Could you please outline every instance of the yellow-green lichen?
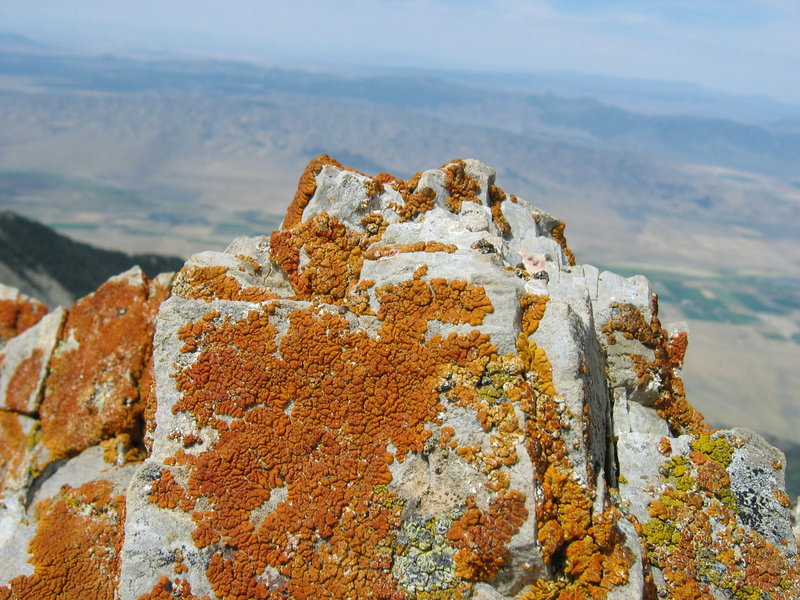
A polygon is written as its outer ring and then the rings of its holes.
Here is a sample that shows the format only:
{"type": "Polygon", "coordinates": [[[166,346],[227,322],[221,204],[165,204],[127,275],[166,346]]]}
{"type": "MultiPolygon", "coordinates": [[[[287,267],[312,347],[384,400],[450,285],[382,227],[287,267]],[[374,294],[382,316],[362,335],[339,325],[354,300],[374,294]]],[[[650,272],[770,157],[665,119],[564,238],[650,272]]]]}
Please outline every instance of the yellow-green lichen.
{"type": "Polygon", "coordinates": [[[734,591],[734,597],[738,600],[760,600],[763,596],[763,590],[750,585],[744,585],[734,591]]]}
{"type": "Polygon", "coordinates": [[[716,495],[719,500],[732,511],[735,513],[739,513],[739,507],[737,499],[734,493],[727,486],[718,491],[716,495]]]}
{"type": "Polygon", "coordinates": [[[674,456],[663,468],[668,482],[674,485],[677,490],[685,492],[694,488],[696,483],[690,473],[691,467],[688,461],[683,456],[674,456]]]}
{"type": "Polygon", "coordinates": [[[727,438],[721,436],[714,440],[709,434],[703,434],[694,439],[691,445],[693,450],[700,452],[710,458],[727,468],[731,463],[734,451],[733,446],[727,438]]]}
{"type": "Polygon", "coordinates": [[[657,518],[653,518],[642,526],[643,533],[649,542],[654,545],[668,548],[673,547],[680,543],[681,538],[680,534],[674,526],[664,520],[657,518]]]}
{"type": "Polygon", "coordinates": [[[685,502],[681,499],[672,494],[664,493],[659,499],[664,506],[669,507],[674,507],[678,508],[684,506],[685,502]]]}

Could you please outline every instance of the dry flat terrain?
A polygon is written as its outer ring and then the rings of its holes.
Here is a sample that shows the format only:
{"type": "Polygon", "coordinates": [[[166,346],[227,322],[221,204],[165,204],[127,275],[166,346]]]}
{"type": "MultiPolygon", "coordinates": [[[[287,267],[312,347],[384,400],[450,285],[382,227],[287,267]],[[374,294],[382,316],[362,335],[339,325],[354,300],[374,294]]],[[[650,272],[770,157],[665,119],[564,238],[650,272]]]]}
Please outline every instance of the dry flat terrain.
{"type": "Polygon", "coordinates": [[[239,63],[157,62],[118,58],[66,57],[0,52],[0,206],[45,223],[74,238],[107,248],[187,255],[200,250],[222,248],[237,234],[267,233],[276,227],[308,159],[322,151],[365,173],[388,171],[403,177],[458,157],[475,157],[498,168],[498,185],[567,221],[567,237],[580,261],[651,277],[661,295],[665,320],[688,320],[691,340],[686,376],[690,397],[714,424],[743,424],[784,439],[794,439],[800,426],[800,303],[800,182],[792,171],[800,161],[800,138],[795,129],[697,116],[647,115],[593,101],[481,88],[479,79],[467,86],[442,78],[394,77],[359,79],[265,69],[239,63]]]}

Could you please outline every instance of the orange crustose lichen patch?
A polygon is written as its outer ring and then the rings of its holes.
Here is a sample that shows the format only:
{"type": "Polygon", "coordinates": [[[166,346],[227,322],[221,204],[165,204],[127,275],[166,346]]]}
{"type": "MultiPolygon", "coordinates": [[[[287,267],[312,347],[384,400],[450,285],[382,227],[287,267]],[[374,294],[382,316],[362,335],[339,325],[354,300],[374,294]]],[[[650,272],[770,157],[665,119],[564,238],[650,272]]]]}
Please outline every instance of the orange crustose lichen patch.
{"type": "Polygon", "coordinates": [[[139,388],[140,400],[142,404],[142,417],[144,421],[143,442],[143,446],[148,454],[152,449],[152,444],[156,426],[155,416],[157,405],[154,366],[154,360],[151,353],[146,363],[142,376],[139,380],[139,388]]]}
{"type": "Polygon", "coordinates": [[[426,187],[414,192],[408,192],[405,188],[401,186],[399,191],[406,191],[404,198],[404,204],[401,206],[393,206],[400,216],[402,221],[411,221],[419,215],[433,209],[436,195],[433,189],[426,187]]]}
{"type": "Polygon", "coordinates": [[[93,294],[76,302],[65,323],[62,345],[51,358],[44,396],[40,409],[43,441],[50,452],[51,460],[73,455],[90,446],[120,433],[131,433],[137,440],[140,436],[142,406],[138,384],[151,351],[155,315],[161,300],[159,294],[151,297],[146,287],[134,285],[124,280],[118,279],[107,282],[93,294]]]}
{"type": "Polygon", "coordinates": [[[358,234],[348,229],[335,217],[322,213],[290,230],[277,231],[272,234],[270,243],[273,260],[284,269],[294,287],[299,299],[309,299],[313,297],[327,303],[341,303],[349,288],[357,282],[363,262],[362,250],[372,241],[369,236],[358,234]],[[301,268],[300,262],[301,248],[309,259],[301,268]]]}
{"type": "Polygon", "coordinates": [[[191,299],[198,299],[206,301],[221,300],[259,302],[276,299],[277,295],[262,288],[256,287],[244,287],[233,277],[227,274],[227,269],[223,266],[212,266],[204,267],[192,266],[182,270],[176,278],[176,295],[191,299]],[[177,293],[179,289],[183,293],[177,293]]]}
{"type": "Polygon", "coordinates": [[[574,253],[569,248],[564,233],[565,227],[565,223],[561,222],[554,227],[551,231],[552,239],[556,241],[561,246],[570,265],[576,265],[574,253]]]}
{"type": "Polygon", "coordinates": [[[456,576],[469,580],[488,580],[495,576],[505,563],[508,553],[507,544],[516,533],[527,518],[528,514],[525,504],[525,496],[518,491],[501,492],[486,511],[482,511],[473,505],[465,511],[463,515],[453,523],[448,532],[448,537],[458,550],[454,557],[456,562],[456,576]]]}
{"type": "Polygon", "coordinates": [[[625,548],[616,524],[620,516],[615,508],[609,507],[601,514],[592,514],[592,500],[589,490],[575,480],[561,431],[564,426],[563,406],[556,401],[551,367],[545,351],[537,346],[531,337],[538,327],[547,307],[548,297],[527,294],[521,298],[522,316],[522,330],[517,341],[517,349],[527,371],[535,375],[526,392],[519,395],[521,406],[528,415],[526,434],[528,451],[542,486],[537,508],[538,539],[544,562],[563,564],[563,572],[557,575],[558,581],[533,587],[522,596],[525,600],[585,598],[602,599],[614,587],[627,581],[629,568],[633,559],[625,548]]]}
{"type": "Polygon", "coordinates": [[[138,600],[208,600],[207,595],[200,598],[191,593],[191,587],[187,579],[177,578],[173,581],[168,576],[162,576],[149,593],[139,596],[138,600]]]}
{"type": "Polygon", "coordinates": [[[664,576],[669,597],[680,600],[717,598],[712,587],[733,598],[769,598],[777,600],[787,600],[800,597],[800,566],[756,531],[741,522],[737,500],[730,490],[730,477],[726,468],[731,454],[719,451],[729,442],[724,438],[713,439],[706,435],[696,437],[687,456],[674,459],[665,466],[664,472],[668,485],[667,489],[647,506],[651,520],[642,526],[642,542],[649,562],[660,569],[664,576]]]}
{"type": "Polygon", "coordinates": [[[7,587],[0,588],[0,600],[73,600],[77,598],[91,600],[112,600],[115,596],[119,570],[118,557],[123,538],[124,496],[112,497],[113,484],[104,480],[88,482],[75,490],[65,485],[55,497],[37,503],[38,527],[29,547],[34,575],[16,577],[10,581],[7,587]]]}
{"type": "Polygon", "coordinates": [[[297,190],[294,197],[287,210],[287,214],[282,225],[283,229],[291,228],[300,223],[305,208],[316,190],[316,177],[325,165],[332,165],[344,170],[344,168],[339,162],[327,155],[319,155],[310,161],[300,178],[297,190]]]}
{"type": "MultiPolygon", "coordinates": [[[[480,332],[426,338],[429,320],[479,325],[492,307],[482,288],[458,281],[410,280],[378,289],[380,330],[374,338],[356,329],[341,314],[292,304],[270,303],[234,322],[213,313],[180,331],[185,351],[198,354],[190,366],[174,374],[181,396],[172,411],[192,413],[198,427],[213,427],[220,435],[213,448],[195,455],[180,450],[171,461],[189,474],[184,488],[164,472],[150,499],[159,505],[187,510],[190,502],[202,499],[210,510],[193,510],[195,544],[201,548],[215,543],[229,549],[214,553],[206,573],[216,595],[222,598],[402,598],[391,573],[393,532],[399,527],[403,502],[385,487],[392,479],[388,463],[404,460],[408,452],[421,452],[430,434],[425,423],[435,422],[442,410],[437,389],[442,373],[496,351],[480,332]],[[278,338],[272,319],[276,310],[289,310],[289,329],[278,338]],[[282,576],[279,589],[271,589],[259,576],[268,565],[282,576]],[[272,499],[279,489],[283,497],[265,516],[256,510],[272,499]]],[[[491,570],[482,552],[508,538],[523,510],[512,491],[503,500],[516,514],[504,521],[496,504],[474,530],[465,530],[464,549],[479,557],[464,563],[491,570]],[[507,523],[501,533],[487,531],[485,524],[507,523]]]]}
{"type": "Polygon", "coordinates": [[[240,253],[235,256],[247,266],[242,266],[238,268],[241,270],[246,270],[247,267],[254,273],[258,273],[262,271],[262,265],[256,261],[253,257],[240,253]]]}
{"type": "Polygon", "coordinates": [[[448,208],[451,212],[456,213],[460,212],[463,202],[466,201],[477,203],[481,203],[476,194],[481,190],[478,182],[466,173],[466,164],[462,159],[457,159],[441,168],[445,173],[445,186],[449,193],[449,197],[446,202],[448,208]]]}
{"type": "Polygon", "coordinates": [[[538,347],[531,337],[536,330],[546,308],[548,298],[544,296],[525,294],[520,301],[522,309],[522,330],[517,339],[516,346],[524,368],[528,372],[535,375],[526,386],[526,393],[520,394],[523,409],[532,418],[526,431],[528,450],[539,477],[543,477],[550,463],[565,464],[567,451],[560,434],[562,418],[561,407],[554,399],[556,392],[553,384],[552,369],[544,349],[538,347]]]}
{"type": "Polygon", "coordinates": [[[175,508],[179,506],[185,513],[194,509],[195,502],[176,481],[172,473],[169,469],[163,469],[160,478],[153,482],[149,494],[150,501],[163,508],[175,508]]]}
{"type": "Polygon", "coordinates": [[[369,260],[379,260],[380,258],[394,256],[398,254],[412,252],[439,252],[452,253],[457,250],[457,246],[450,244],[446,244],[436,241],[421,241],[418,242],[400,245],[389,246],[385,246],[365,252],[363,257],[369,260]]]}
{"type": "MultiPolygon", "coordinates": [[[[379,181],[385,190],[385,184],[390,184],[392,188],[399,192],[407,202],[410,194],[417,192],[422,192],[425,188],[418,190],[417,189],[422,173],[418,172],[408,180],[403,180],[391,174],[383,172],[375,176],[374,180],[379,181]]],[[[407,215],[406,220],[411,220],[417,215],[407,215]]],[[[394,206],[395,210],[399,211],[400,207],[394,206]]],[[[429,192],[425,192],[424,195],[427,196],[429,192]]],[[[416,214],[421,214],[421,212],[416,214]]]]}
{"type": "Polygon", "coordinates": [[[20,422],[21,416],[13,412],[0,410],[0,459],[0,499],[3,495],[3,491],[9,479],[18,477],[24,470],[26,457],[27,437],[20,422]]]}
{"type": "Polygon", "coordinates": [[[681,333],[671,339],[661,325],[657,315],[657,302],[654,301],[654,315],[649,324],[635,306],[628,304],[612,304],[618,311],[618,315],[609,320],[602,328],[608,344],[615,344],[617,333],[628,339],[636,340],[653,351],[655,356],[652,361],[646,361],[640,356],[632,356],[640,385],[645,385],[655,374],[661,382],[661,392],[655,406],[660,416],[666,420],[676,433],[690,433],[696,435],[707,433],[710,429],[699,412],[692,407],[686,399],[682,380],[677,371],[682,365],[687,344],[686,333],[681,333]]]}
{"type": "MultiPolygon", "coordinates": [[[[150,452],[156,425],[155,418],[155,413],[157,406],[155,386],[155,379],[153,349],[152,344],[148,344],[145,349],[144,360],[144,369],[138,381],[138,389],[140,401],[142,405],[142,417],[144,421],[144,427],[142,444],[146,453],[150,452]]],[[[150,282],[148,299],[150,303],[158,306],[168,298],[171,292],[172,285],[161,285],[158,279],[150,282]]]]}
{"type": "Polygon", "coordinates": [[[492,185],[489,190],[489,203],[493,222],[497,227],[501,234],[505,236],[511,233],[511,228],[502,211],[502,204],[506,199],[507,197],[504,191],[500,188],[494,185],[492,185]]]}
{"type": "Polygon", "coordinates": [[[103,458],[105,462],[119,466],[127,463],[143,461],[146,456],[145,450],[127,433],[123,433],[112,438],[102,441],[100,444],[103,449],[103,458]]]}
{"type": "Polygon", "coordinates": [[[47,306],[35,300],[26,300],[21,298],[16,300],[10,299],[0,299],[0,341],[7,340],[18,335],[38,323],[48,312],[47,306]]]}
{"type": "MultiPolygon", "coordinates": [[[[604,598],[611,589],[627,581],[629,568],[634,559],[633,555],[626,549],[616,524],[621,515],[615,507],[609,507],[601,514],[592,514],[592,501],[587,490],[562,468],[552,463],[546,471],[542,488],[544,496],[537,507],[537,518],[539,525],[538,538],[545,561],[554,562],[557,556],[563,563],[563,572],[558,589],[558,598],[604,598]]],[[[523,598],[536,598],[528,595],[523,598]]]]}
{"type": "Polygon", "coordinates": [[[19,363],[10,379],[6,392],[6,405],[9,409],[27,413],[31,412],[31,407],[35,410],[36,402],[30,402],[31,396],[40,388],[40,376],[43,360],[43,351],[39,348],[35,348],[31,354],[19,363]]]}

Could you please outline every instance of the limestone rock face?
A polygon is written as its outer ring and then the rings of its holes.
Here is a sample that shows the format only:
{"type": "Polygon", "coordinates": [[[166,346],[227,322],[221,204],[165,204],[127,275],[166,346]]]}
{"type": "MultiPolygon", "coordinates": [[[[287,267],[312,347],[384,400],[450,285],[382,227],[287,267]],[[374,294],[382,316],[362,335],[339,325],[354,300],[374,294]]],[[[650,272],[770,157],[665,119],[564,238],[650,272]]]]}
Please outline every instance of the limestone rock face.
{"type": "Polygon", "coordinates": [[[761,438],[748,430],[713,431],[684,398],[680,374],[687,334],[661,327],[651,286],[643,277],[625,278],[576,263],[564,240],[564,223],[496,187],[494,170],[475,160],[456,161],[404,181],[385,174],[369,177],[318,156],[304,172],[281,229],[269,237],[237,238],[225,252],[205,252],[191,258],[171,282],[168,277],[149,282],[136,270],[114,279],[68,311],[54,312],[8,342],[0,372],[0,390],[17,390],[1,401],[0,598],[376,598],[505,599],[797,598],[800,593],[796,549],[783,482],[784,458],[761,438]]]}

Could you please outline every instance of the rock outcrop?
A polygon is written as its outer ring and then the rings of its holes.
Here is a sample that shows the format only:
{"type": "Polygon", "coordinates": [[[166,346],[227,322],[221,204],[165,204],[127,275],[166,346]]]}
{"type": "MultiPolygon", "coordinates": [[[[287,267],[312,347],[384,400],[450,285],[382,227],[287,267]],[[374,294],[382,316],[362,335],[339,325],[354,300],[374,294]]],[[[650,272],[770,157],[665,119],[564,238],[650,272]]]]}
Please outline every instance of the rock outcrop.
{"type": "Polygon", "coordinates": [[[174,276],[148,281],[138,269],[116,277],[69,309],[38,315],[36,304],[14,310],[0,364],[0,598],[231,599],[259,598],[516,599],[800,598],[796,544],[783,482],[784,457],[750,430],[713,431],[684,398],[680,374],[687,334],[659,323],[655,297],[644,277],[627,278],[576,263],[564,239],[564,223],[496,187],[494,171],[476,160],[456,161],[404,181],[385,174],[370,178],[320,156],[306,168],[281,229],[269,237],[237,238],[225,252],[198,253],[174,276]]]}

